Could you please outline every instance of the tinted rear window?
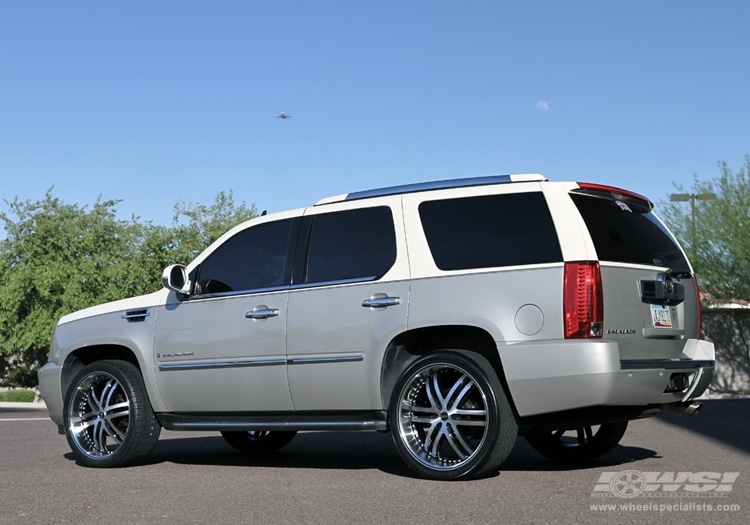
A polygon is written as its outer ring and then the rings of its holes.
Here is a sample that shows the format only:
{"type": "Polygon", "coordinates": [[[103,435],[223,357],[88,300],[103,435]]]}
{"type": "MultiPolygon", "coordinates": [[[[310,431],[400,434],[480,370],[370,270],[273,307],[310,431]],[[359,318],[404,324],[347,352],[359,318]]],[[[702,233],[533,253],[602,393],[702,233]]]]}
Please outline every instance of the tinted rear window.
{"type": "Polygon", "coordinates": [[[590,232],[599,260],[605,261],[662,266],[674,269],[689,269],[688,264],[674,239],[649,209],[620,201],[610,197],[596,196],[572,193],[571,196],[590,232]]]}
{"type": "Polygon", "coordinates": [[[419,208],[420,217],[435,264],[443,271],[546,263],[563,261],[555,228],[544,198],[540,192],[483,196],[422,202],[419,208]]]}

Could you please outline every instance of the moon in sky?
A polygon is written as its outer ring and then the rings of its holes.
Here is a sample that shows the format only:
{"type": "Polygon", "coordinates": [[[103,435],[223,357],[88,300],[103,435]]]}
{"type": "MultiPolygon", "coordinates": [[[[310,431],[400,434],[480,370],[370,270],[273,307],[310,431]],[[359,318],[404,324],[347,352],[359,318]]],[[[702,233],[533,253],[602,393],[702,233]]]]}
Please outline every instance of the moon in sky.
{"type": "Polygon", "coordinates": [[[549,105],[545,100],[544,102],[543,100],[536,103],[536,109],[541,112],[545,112],[549,110],[549,105]]]}

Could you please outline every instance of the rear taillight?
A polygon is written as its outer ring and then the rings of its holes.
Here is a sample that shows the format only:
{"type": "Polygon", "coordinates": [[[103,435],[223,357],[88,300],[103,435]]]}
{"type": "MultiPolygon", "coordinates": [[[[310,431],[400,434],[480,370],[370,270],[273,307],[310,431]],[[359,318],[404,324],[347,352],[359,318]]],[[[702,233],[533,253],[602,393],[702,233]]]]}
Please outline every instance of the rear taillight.
{"type": "Polygon", "coordinates": [[[581,261],[577,262],[566,262],[564,270],[563,309],[565,338],[601,338],[603,330],[603,294],[600,267],[598,261],[581,261]]]}

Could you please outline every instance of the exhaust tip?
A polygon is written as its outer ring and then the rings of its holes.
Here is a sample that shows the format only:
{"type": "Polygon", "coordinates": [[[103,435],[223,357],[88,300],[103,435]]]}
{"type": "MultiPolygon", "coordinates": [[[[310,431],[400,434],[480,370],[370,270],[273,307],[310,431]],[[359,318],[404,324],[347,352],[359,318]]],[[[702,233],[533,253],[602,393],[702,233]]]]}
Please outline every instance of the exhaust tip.
{"type": "Polygon", "coordinates": [[[676,403],[667,404],[665,407],[678,412],[691,416],[697,414],[702,407],[702,403],[696,402],[680,402],[676,403]]]}

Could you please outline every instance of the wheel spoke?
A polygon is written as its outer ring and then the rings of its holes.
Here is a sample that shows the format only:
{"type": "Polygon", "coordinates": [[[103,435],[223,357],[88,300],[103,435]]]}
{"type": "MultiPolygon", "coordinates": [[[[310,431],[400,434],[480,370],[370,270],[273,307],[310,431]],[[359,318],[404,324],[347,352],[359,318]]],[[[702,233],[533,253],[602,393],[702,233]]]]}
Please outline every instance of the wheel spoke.
{"type": "Polygon", "coordinates": [[[111,405],[112,396],[114,395],[119,385],[113,378],[105,383],[103,390],[102,388],[100,407],[101,411],[107,411],[109,406],[111,405]]]}
{"type": "Polygon", "coordinates": [[[117,426],[112,424],[111,420],[108,418],[102,419],[102,425],[106,434],[112,438],[118,443],[122,443],[125,437],[125,433],[119,430],[117,426]]]}
{"type": "Polygon", "coordinates": [[[431,406],[435,411],[439,412],[443,409],[444,401],[441,395],[439,382],[438,378],[438,374],[433,374],[425,384],[427,398],[428,398],[431,406]]]}
{"type": "MultiPolygon", "coordinates": [[[[477,419],[478,420],[466,419],[452,419],[451,421],[453,425],[457,427],[461,426],[480,427],[486,427],[486,420],[482,419],[481,420],[477,419]]],[[[484,411],[481,412],[484,414],[484,411]]]]}
{"type": "Polygon", "coordinates": [[[78,416],[82,422],[87,422],[97,417],[99,412],[95,410],[91,410],[91,411],[84,413],[83,413],[78,416]]]}
{"type": "Polygon", "coordinates": [[[102,403],[100,398],[97,394],[97,389],[96,391],[97,384],[95,383],[90,386],[88,396],[88,402],[92,408],[92,411],[97,413],[101,412],[102,408],[102,403]]]}
{"type": "Polygon", "coordinates": [[[73,432],[80,436],[87,432],[87,431],[96,425],[96,418],[92,418],[87,420],[82,420],[78,422],[73,422],[72,429],[73,432]]]}
{"type": "Polygon", "coordinates": [[[456,428],[454,430],[450,435],[449,441],[454,450],[461,458],[461,459],[465,459],[473,453],[476,449],[471,444],[467,442],[463,434],[458,430],[460,429],[456,428]]]}
{"type": "Polygon", "coordinates": [[[106,442],[106,438],[107,434],[106,427],[104,423],[101,419],[97,419],[94,425],[94,429],[92,439],[93,439],[93,443],[97,451],[103,453],[107,451],[106,442]]]}
{"type": "Polygon", "coordinates": [[[120,401],[113,404],[109,402],[109,399],[108,402],[103,408],[104,411],[109,412],[114,411],[120,409],[129,407],[129,404],[127,400],[124,401],[120,401]]]}
{"type": "Polygon", "coordinates": [[[438,453],[441,435],[442,434],[441,429],[442,425],[439,420],[434,420],[431,424],[429,429],[426,433],[424,440],[424,449],[428,451],[434,457],[438,457],[438,453]]]}
{"type": "Polygon", "coordinates": [[[468,377],[466,374],[463,374],[454,384],[446,397],[446,401],[445,410],[454,410],[461,405],[466,394],[473,388],[474,384],[468,377]]]}

